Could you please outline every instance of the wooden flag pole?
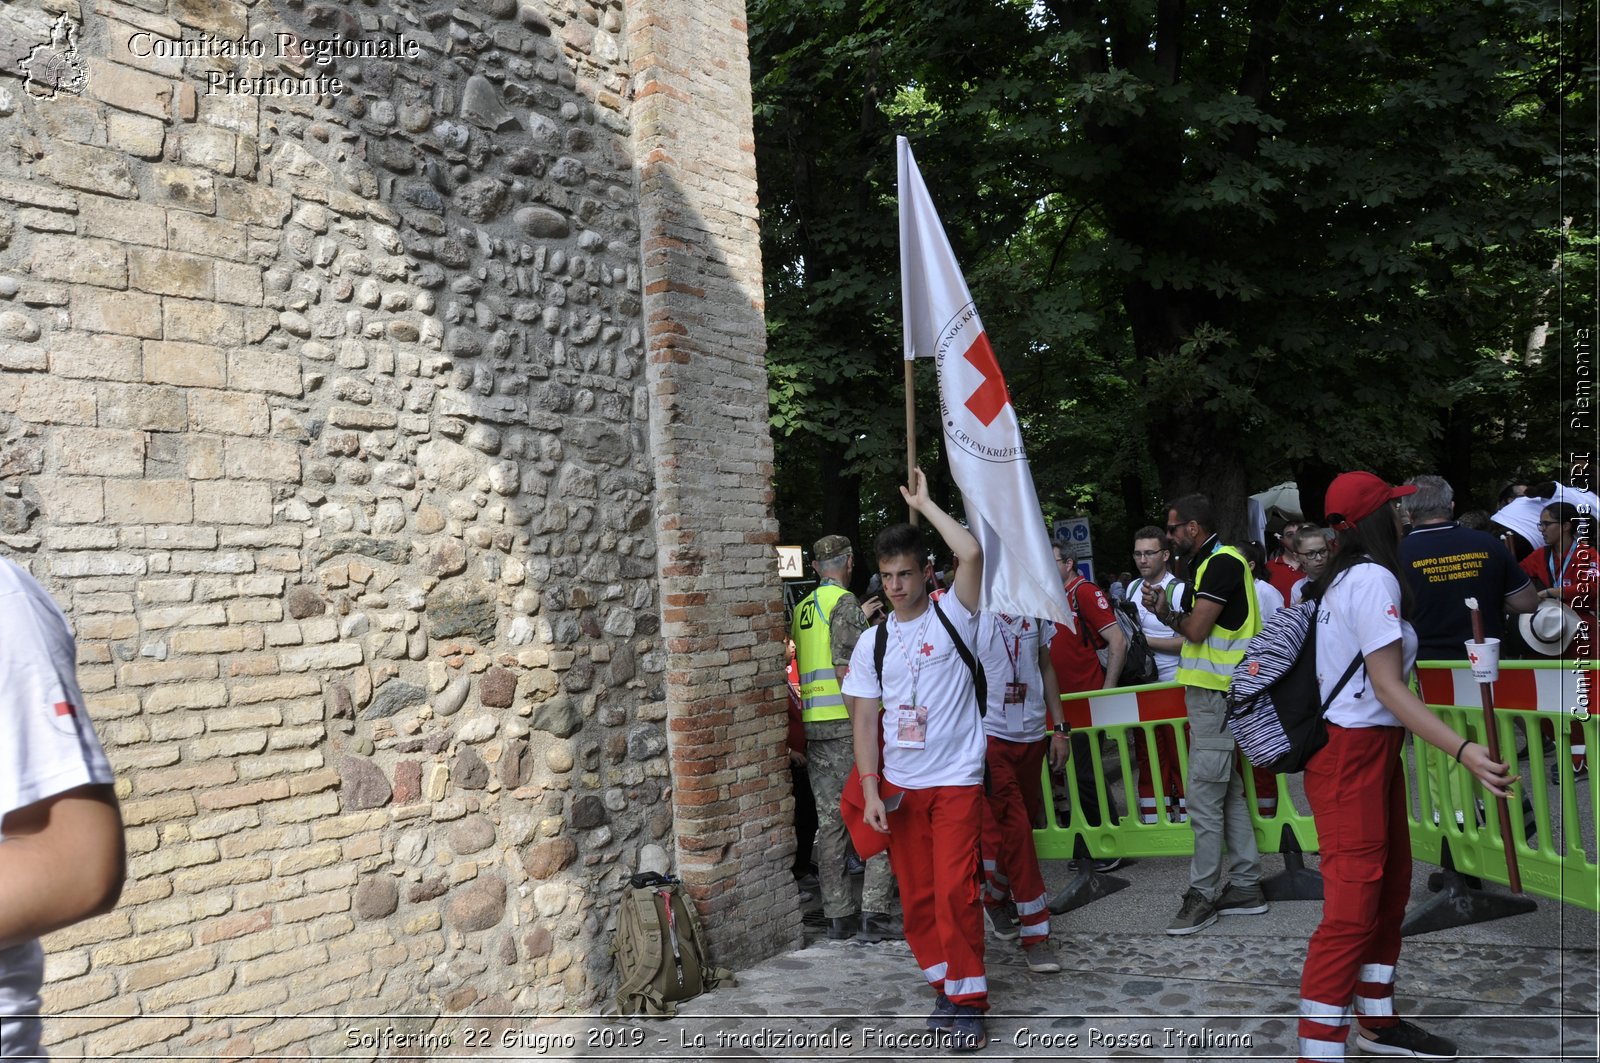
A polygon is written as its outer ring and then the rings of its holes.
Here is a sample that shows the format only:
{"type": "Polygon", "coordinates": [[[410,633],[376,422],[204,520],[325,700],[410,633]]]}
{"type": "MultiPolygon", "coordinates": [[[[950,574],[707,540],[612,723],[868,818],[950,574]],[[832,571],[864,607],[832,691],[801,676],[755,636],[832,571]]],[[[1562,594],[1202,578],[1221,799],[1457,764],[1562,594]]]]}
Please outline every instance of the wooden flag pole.
{"type": "MultiPolygon", "coordinates": [[[[1495,796],[1498,821],[1507,868],[1508,887],[1515,894],[1522,894],[1519,868],[1511,828],[1510,809],[1506,798],[1495,796]]],[[[1479,686],[1482,706],[1486,741],[1490,756],[1497,762],[1501,760],[1499,739],[1494,714],[1492,684],[1480,681],[1479,686]]],[[[1485,640],[1482,617],[1476,598],[1469,598],[1465,600],[1469,610],[1474,642],[1482,646],[1485,640]]],[[[1511,766],[1515,770],[1515,758],[1511,766]]]]}
{"type": "MultiPolygon", "coordinates": [[[[915,421],[913,360],[907,359],[904,363],[904,382],[905,404],[907,471],[906,482],[909,485],[913,483],[916,466],[915,421]]],[[[914,510],[909,510],[909,522],[913,525],[918,525],[920,515],[914,510]]]]}

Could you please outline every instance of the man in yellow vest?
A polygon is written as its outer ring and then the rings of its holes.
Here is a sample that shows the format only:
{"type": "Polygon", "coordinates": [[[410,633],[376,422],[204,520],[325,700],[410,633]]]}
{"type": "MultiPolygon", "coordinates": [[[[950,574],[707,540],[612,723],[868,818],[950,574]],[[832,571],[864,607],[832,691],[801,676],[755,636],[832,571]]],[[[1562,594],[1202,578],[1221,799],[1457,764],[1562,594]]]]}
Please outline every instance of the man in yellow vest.
{"type": "Polygon", "coordinates": [[[1176,681],[1184,685],[1190,736],[1187,791],[1189,822],[1195,838],[1189,888],[1167,934],[1186,935],[1206,928],[1220,915],[1264,914],[1268,906],[1260,884],[1260,860],[1241,776],[1234,770],[1236,745],[1225,726],[1225,699],[1234,666],[1243,658],[1247,642],[1261,627],[1260,610],[1248,564],[1237,548],[1222,545],[1215,531],[1215,516],[1206,496],[1193,493],[1169,505],[1166,529],[1176,553],[1188,556],[1189,587],[1177,606],[1149,585],[1142,592],[1145,608],[1182,637],[1176,681]],[[1230,858],[1225,881],[1221,874],[1224,841],[1230,858]]]}
{"type": "MultiPolygon", "coordinates": [[[[796,650],[807,749],[806,756],[818,823],[814,845],[825,918],[829,919],[828,936],[834,940],[852,937],[873,943],[898,934],[889,917],[894,878],[885,852],[866,860],[859,923],[853,891],[845,869],[848,835],[840,813],[840,796],[854,761],[851,719],[840,687],[858,638],[868,625],[868,618],[847,586],[854,568],[851,542],[842,535],[827,535],[815,543],[813,565],[821,584],[795,607],[791,631],[796,650]]],[[[882,604],[872,600],[870,607],[877,610],[882,604]]]]}

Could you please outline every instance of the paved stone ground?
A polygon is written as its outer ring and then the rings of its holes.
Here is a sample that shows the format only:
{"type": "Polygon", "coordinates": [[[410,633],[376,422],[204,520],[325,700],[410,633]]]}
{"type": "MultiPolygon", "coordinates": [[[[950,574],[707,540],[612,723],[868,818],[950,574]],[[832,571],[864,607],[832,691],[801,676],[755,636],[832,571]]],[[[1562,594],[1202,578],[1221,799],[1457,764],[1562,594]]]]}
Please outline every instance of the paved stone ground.
{"type": "MultiPolygon", "coordinates": [[[[1294,1057],[1299,974],[1307,938],[1321,915],[1318,901],[1279,902],[1266,916],[1226,918],[1199,934],[1180,938],[1163,933],[1186,881],[1186,859],[1131,861],[1117,873],[1130,887],[1053,921],[1053,935],[1068,970],[1054,976],[1028,973],[1014,943],[988,942],[992,1006],[987,1060],[1138,1058],[1234,1060],[1294,1057]]],[[[806,1060],[842,1057],[908,1061],[949,1054],[922,1033],[930,997],[903,941],[874,945],[811,939],[806,947],[739,973],[739,985],[689,1001],[672,1020],[593,1018],[503,1022],[493,1028],[493,1059],[743,1059],[806,1060]],[[568,1046],[537,1042],[540,1037],[572,1039],[568,1046]]],[[[1534,914],[1409,938],[1399,963],[1399,1007],[1462,1046],[1463,1058],[1532,1061],[1596,1058],[1596,920],[1592,914],[1542,901],[1534,914]]],[[[1418,864],[1413,905],[1427,898],[1428,866],[1418,864]]],[[[1055,862],[1046,867],[1052,890],[1066,882],[1068,866],[1055,862]]],[[[1279,857],[1265,858],[1268,873],[1282,867],[1279,857]]]]}

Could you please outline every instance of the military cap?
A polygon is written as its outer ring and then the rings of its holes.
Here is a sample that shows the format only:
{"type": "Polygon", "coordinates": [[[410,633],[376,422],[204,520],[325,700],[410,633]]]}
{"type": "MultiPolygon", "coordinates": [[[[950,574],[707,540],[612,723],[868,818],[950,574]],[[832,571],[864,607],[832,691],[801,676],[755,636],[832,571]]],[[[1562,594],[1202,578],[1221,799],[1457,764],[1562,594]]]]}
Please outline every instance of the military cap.
{"type": "Polygon", "coordinates": [[[843,535],[833,534],[822,537],[814,543],[813,554],[813,560],[819,563],[843,556],[852,552],[853,548],[850,540],[843,535]]]}

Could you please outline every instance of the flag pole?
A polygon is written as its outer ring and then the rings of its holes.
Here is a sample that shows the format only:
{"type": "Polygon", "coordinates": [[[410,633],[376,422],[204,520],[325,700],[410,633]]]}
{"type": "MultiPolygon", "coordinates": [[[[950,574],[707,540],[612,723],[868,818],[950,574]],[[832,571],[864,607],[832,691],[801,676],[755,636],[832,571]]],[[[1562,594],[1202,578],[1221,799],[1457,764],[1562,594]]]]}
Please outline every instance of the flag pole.
{"type": "MultiPolygon", "coordinates": [[[[906,423],[906,453],[907,463],[906,484],[912,484],[916,467],[914,386],[913,360],[904,360],[905,419],[906,423]]],[[[918,525],[918,514],[913,508],[909,513],[909,522],[913,525],[918,525]]]]}

